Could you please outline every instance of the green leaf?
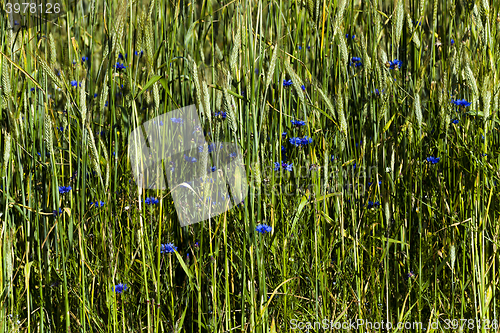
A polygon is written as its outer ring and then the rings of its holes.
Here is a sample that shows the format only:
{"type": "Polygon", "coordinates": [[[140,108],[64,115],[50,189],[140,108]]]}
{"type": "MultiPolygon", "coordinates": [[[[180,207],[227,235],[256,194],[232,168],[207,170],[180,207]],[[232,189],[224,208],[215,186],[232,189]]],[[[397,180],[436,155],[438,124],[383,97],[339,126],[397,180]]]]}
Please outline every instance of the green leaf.
{"type": "Polygon", "coordinates": [[[384,133],[388,130],[396,115],[396,113],[394,113],[390,120],[387,123],[384,127],[382,133],[384,133]]]}
{"type": "Polygon", "coordinates": [[[401,241],[389,238],[387,238],[383,236],[379,237],[371,236],[372,238],[386,242],[387,240],[390,243],[395,243],[404,245],[409,247],[409,244],[401,241]]]}
{"type": "Polygon", "coordinates": [[[134,99],[134,100],[138,98],[142,93],[152,86],[158,81],[162,79],[162,76],[159,75],[155,75],[150,79],[142,89],[136,96],[134,99]]]}
{"type": "Polygon", "coordinates": [[[303,209],[307,203],[307,199],[304,195],[297,209],[295,216],[293,220],[291,229],[293,233],[293,231],[295,226],[300,216],[303,209]]]}

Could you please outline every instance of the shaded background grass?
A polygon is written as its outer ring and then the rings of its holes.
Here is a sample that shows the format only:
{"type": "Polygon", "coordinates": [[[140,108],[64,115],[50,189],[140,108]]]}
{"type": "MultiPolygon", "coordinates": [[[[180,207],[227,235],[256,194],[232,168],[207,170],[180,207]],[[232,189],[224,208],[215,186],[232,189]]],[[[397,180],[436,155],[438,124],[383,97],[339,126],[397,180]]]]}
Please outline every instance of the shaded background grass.
{"type": "MultiPolygon", "coordinates": [[[[9,30],[7,15],[0,16],[2,85],[0,106],[2,175],[0,194],[1,233],[0,326],[3,331],[229,331],[268,332],[292,330],[291,320],[307,321],[363,319],[373,322],[421,322],[426,329],[439,318],[443,329],[454,325],[444,319],[475,319],[498,326],[498,187],[498,38],[499,4],[493,1],[362,1],[260,1],[132,2],[117,1],[61,2],[65,13],[52,23],[29,22],[27,29],[9,30]],[[169,190],[142,190],[134,184],[127,153],[128,134],[142,123],[163,113],[195,103],[203,121],[207,140],[236,142],[241,148],[251,186],[245,203],[209,221],[180,228],[169,190]],[[307,136],[313,141],[302,147],[291,145],[290,138],[307,136]],[[175,243],[177,253],[160,254],[160,244],[175,243]],[[254,230],[260,222],[272,226],[271,234],[259,234],[254,230]],[[275,162],[293,163],[293,171],[275,170],[275,162]],[[464,98],[472,105],[458,108],[451,101],[464,98]],[[112,290],[120,282],[129,287],[119,295],[112,290]],[[159,198],[159,205],[144,204],[146,197],[159,198]],[[291,120],[304,120],[305,126],[292,126],[291,120]],[[71,186],[69,193],[60,193],[59,186],[71,186]],[[363,66],[355,66],[351,57],[359,57],[363,66]],[[431,156],[440,158],[435,165],[425,159],[431,156]],[[213,113],[226,111],[225,119],[213,113]],[[390,66],[398,58],[402,66],[390,66]],[[127,68],[116,69],[117,61],[127,68]]],[[[478,321],[464,326],[480,332],[478,321]]]]}

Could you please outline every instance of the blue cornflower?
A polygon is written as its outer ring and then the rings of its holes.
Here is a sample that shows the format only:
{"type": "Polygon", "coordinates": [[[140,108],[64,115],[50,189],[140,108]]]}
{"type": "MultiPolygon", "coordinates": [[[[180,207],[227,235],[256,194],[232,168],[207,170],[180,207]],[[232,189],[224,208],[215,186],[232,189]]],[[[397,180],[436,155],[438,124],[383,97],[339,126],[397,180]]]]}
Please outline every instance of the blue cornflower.
{"type": "Polygon", "coordinates": [[[271,227],[266,224],[260,224],[256,227],[256,231],[263,234],[268,233],[272,231],[272,227],[271,227]]]}
{"type": "Polygon", "coordinates": [[[160,251],[160,253],[172,253],[176,251],[177,249],[177,247],[172,243],[168,243],[166,244],[161,244],[160,251]]]}
{"type": "Polygon", "coordinates": [[[118,70],[125,69],[126,67],[125,65],[118,62],[117,61],[116,65],[113,66],[118,70]]]}
{"type": "Polygon", "coordinates": [[[109,106],[108,105],[108,101],[105,102],[105,107],[109,106]]]}
{"type": "Polygon", "coordinates": [[[78,82],[75,80],[71,80],[70,82],[71,86],[76,87],[78,86],[78,82]]]}
{"type": "Polygon", "coordinates": [[[278,162],[274,162],[275,168],[274,166],[274,171],[278,171],[280,168],[280,163],[278,162]]]}
{"type": "Polygon", "coordinates": [[[90,205],[92,205],[96,207],[100,207],[104,206],[104,202],[103,201],[99,201],[93,202],[91,200],[90,205]]]}
{"type": "Polygon", "coordinates": [[[293,171],[293,163],[290,164],[282,163],[282,166],[285,170],[290,172],[293,171]]]}
{"type": "Polygon", "coordinates": [[[145,203],[148,205],[158,204],[159,202],[159,200],[153,197],[149,197],[145,199],[145,203]]]}
{"type": "Polygon", "coordinates": [[[82,59],[82,62],[84,62],[88,60],[88,57],[84,56],[80,59],[82,59]]]}
{"type": "Polygon", "coordinates": [[[459,120],[457,119],[455,119],[453,120],[452,121],[453,124],[458,124],[459,122],[459,120]]]}
{"type": "Polygon", "coordinates": [[[226,112],[222,111],[218,112],[216,112],[215,115],[215,117],[219,117],[219,115],[222,119],[226,119],[227,115],[226,112]]]}
{"type": "Polygon", "coordinates": [[[58,215],[62,214],[62,210],[63,209],[59,208],[59,212],[58,213],[55,209],[53,212],[53,216],[57,217],[58,215]]]}
{"type": "Polygon", "coordinates": [[[291,144],[296,146],[296,147],[300,146],[304,146],[308,144],[308,143],[312,143],[312,138],[308,138],[306,135],[304,138],[300,138],[298,137],[294,138],[290,138],[289,140],[291,144]]]}
{"type": "Polygon", "coordinates": [[[455,42],[452,38],[451,41],[451,45],[454,45],[455,42]]]}
{"type": "Polygon", "coordinates": [[[142,51],[144,50],[139,51],[141,52],[135,51],[135,55],[137,56],[141,55],[139,56],[142,56],[144,52],[142,51]]]}
{"type": "Polygon", "coordinates": [[[181,118],[171,118],[171,121],[175,123],[182,124],[183,124],[183,119],[181,118]]]}
{"type": "Polygon", "coordinates": [[[59,186],[59,192],[60,194],[64,194],[69,192],[73,189],[72,188],[71,186],[59,186]]]}
{"type": "Polygon", "coordinates": [[[379,201],[374,202],[370,201],[368,201],[368,209],[379,207],[381,205],[379,201]]]}
{"type": "Polygon", "coordinates": [[[351,62],[356,63],[356,62],[360,62],[361,60],[361,58],[359,57],[352,57],[351,60],[351,62]]]}
{"type": "Polygon", "coordinates": [[[282,138],[285,138],[287,134],[287,132],[283,132],[282,134],[282,138]]]}
{"type": "Polygon", "coordinates": [[[33,88],[35,87],[31,88],[31,92],[35,92],[35,88],[33,88]]]}
{"type": "Polygon", "coordinates": [[[301,50],[302,50],[302,48],[299,44],[298,49],[301,50]]]}
{"type": "Polygon", "coordinates": [[[468,102],[464,99],[460,100],[460,99],[456,100],[452,100],[451,103],[456,104],[454,105],[461,107],[459,106],[463,106],[466,107],[471,105],[473,103],[469,102],[468,102]]]}
{"type": "Polygon", "coordinates": [[[57,127],[55,128],[62,132],[64,131],[64,127],[60,126],[62,127],[57,127]]]}
{"type": "Polygon", "coordinates": [[[231,158],[236,158],[237,155],[236,152],[234,152],[229,155],[231,158]]]}
{"type": "Polygon", "coordinates": [[[307,46],[307,49],[310,50],[311,46],[307,46]]]}
{"type": "Polygon", "coordinates": [[[396,59],[392,61],[389,61],[389,66],[390,64],[389,68],[392,69],[396,69],[396,70],[402,66],[402,61],[396,59]]]}
{"type": "Polygon", "coordinates": [[[427,162],[430,162],[431,164],[435,164],[439,162],[440,160],[440,158],[431,156],[426,158],[427,162]]]}
{"type": "Polygon", "coordinates": [[[184,159],[188,162],[189,162],[193,163],[197,161],[197,159],[193,157],[191,157],[184,155],[184,159]]]}
{"type": "Polygon", "coordinates": [[[407,279],[415,277],[415,275],[413,271],[409,271],[411,272],[407,273],[406,278],[407,279]]]}
{"type": "Polygon", "coordinates": [[[349,64],[349,66],[359,67],[363,66],[363,63],[360,61],[351,61],[349,64]]]}
{"type": "Polygon", "coordinates": [[[94,95],[94,98],[97,98],[98,94],[96,92],[94,95]]]}
{"type": "Polygon", "coordinates": [[[113,290],[118,294],[121,294],[124,290],[128,290],[126,289],[128,288],[126,284],[119,283],[121,284],[116,285],[113,290]]]}
{"type": "Polygon", "coordinates": [[[291,121],[292,125],[299,127],[304,126],[306,123],[304,121],[298,120],[293,120],[291,121]]]}
{"type": "Polygon", "coordinates": [[[210,168],[211,172],[215,172],[216,170],[216,166],[213,166],[210,168]]]}
{"type": "Polygon", "coordinates": [[[122,53],[119,53],[119,59],[125,60],[126,59],[128,54],[126,53],[124,57],[122,53]]]}
{"type": "Polygon", "coordinates": [[[301,85],[301,88],[304,92],[306,89],[305,85],[301,85]]]}
{"type": "Polygon", "coordinates": [[[283,80],[283,86],[286,87],[291,86],[293,83],[291,79],[287,80],[283,80]]]}

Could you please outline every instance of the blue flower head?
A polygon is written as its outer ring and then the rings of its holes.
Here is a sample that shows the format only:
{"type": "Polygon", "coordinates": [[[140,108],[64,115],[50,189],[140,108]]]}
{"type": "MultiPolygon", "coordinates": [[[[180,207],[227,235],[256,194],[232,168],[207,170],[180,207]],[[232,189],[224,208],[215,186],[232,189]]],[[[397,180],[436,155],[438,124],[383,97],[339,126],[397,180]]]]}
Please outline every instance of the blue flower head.
{"type": "Polygon", "coordinates": [[[73,189],[72,188],[71,186],[59,186],[59,192],[60,194],[64,194],[69,192],[73,189]]]}
{"type": "Polygon", "coordinates": [[[145,203],[148,205],[158,204],[159,202],[159,200],[153,197],[149,197],[145,199],[145,203]]]}
{"type": "Polygon", "coordinates": [[[188,162],[193,163],[197,162],[197,159],[193,157],[191,157],[184,155],[184,159],[188,162]]]}
{"type": "Polygon", "coordinates": [[[306,123],[304,121],[298,120],[293,120],[291,121],[292,125],[299,127],[304,126],[306,123]]]}
{"type": "Polygon", "coordinates": [[[114,68],[118,69],[116,70],[126,69],[126,66],[125,65],[118,62],[117,62],[115,66],[114,64],[114,68]]]}
{"type": "Polygon", "coordinates": [[[88,60],[88,57],[84,56],[82,58],[82,62],[84,62],[88,60]]]}
{"type": "Polygon", "coordinates": [[[458,124],[459,122],[459,120],[457,119],[455,119],[453,120],[452,121],[453,124],[458,124]]]}
{"type": "Polygon", "coordinates": [[[171,118],[171,121],[178,124],[183,124],[183,119],[181,118],[171,118]]]}
{"type": "Polygon", "coordinates": [[[402,64],[402,61],[396,59],[392,61],[389,61],[389,68],[392,69],[396,69],[401,68],[402,64]]]}
{"type": "Polygon", "coordinates": [[[268,233],[272,231],[272,227],[271,227],[266,224],[260,224],[256,227],[256,231],[260,233],[264,234],[268,233]]]}
{"type": "Polygon", "coordinates": [[[78,82],[75,80],[71,80],[73,81],[70,81],[71,86],[76,87],[78,86],[78,82]]]}
{"type": "Polygon", "coordinates": [[[172,253],[176,251],[177,249],[177,247],[172,243],[168,243],[166,244],[161,244],[160,251],[160,253],[172,253]]]}
{"type": "Polygon", "coordinates": [[[221,117],[222,119],[226,119],[227,115],[226,112],[222,111],[218,112],[216,112],[215,115],[215,117],[221,117]]]}
{"type": "Polygon", "coordinates": [[[428,156],[426,160],[428,160],[426,161],[434,165],[435,164],[439,162],[441,160],[439,159],[441,158],[437,157],[430,156],[429,158],[428,156]]]}
{"type": "Polygon", "coordinates": [[[370,201],[368,201],[367,209],[368,207],[368,209],[375,208],[379,207],[381,205],[379,201],[374,202],[370,201]]]}
{"type": "Polygon", "coordinates": [[[58,213],[55,209],[53,212],[53,216],[57,217],[58,215],[62,214],[62,210],[63,209],[59,208],[59,212],[58,213]]]}
{"type": "Polygon", "coordinates": [[[462,107],[460,106],[467,107],[469,106],[473,103],[469,102],[468,102],[464,99],[461,100],[459,99],[457,100],[452,100],[451,103],[455,104],[457,106],[462,107]]]}
{"type": "Polygon", "coordinates": [[[291,79],[287,80],[283,80],[283,86],[286,87],[291,86],[293,83],[291,79]]]}
{"type": "Polygon", "coordinates": [[[312,138],[310,138],[306,136],[303,137],[305,138],[294,137],[296,138],[290,138],[289,141],[291,144],[297,147],[301,146],[305,146],[313,141],[312,138]]]}
{"type": "Polygon", "coordinates": [[[113,290],[118,294],[121,294],[124,290],[128,290],[126,289],[128,288],[126,284],[119,283],[121,284],[116,285],[113,290]]]}

